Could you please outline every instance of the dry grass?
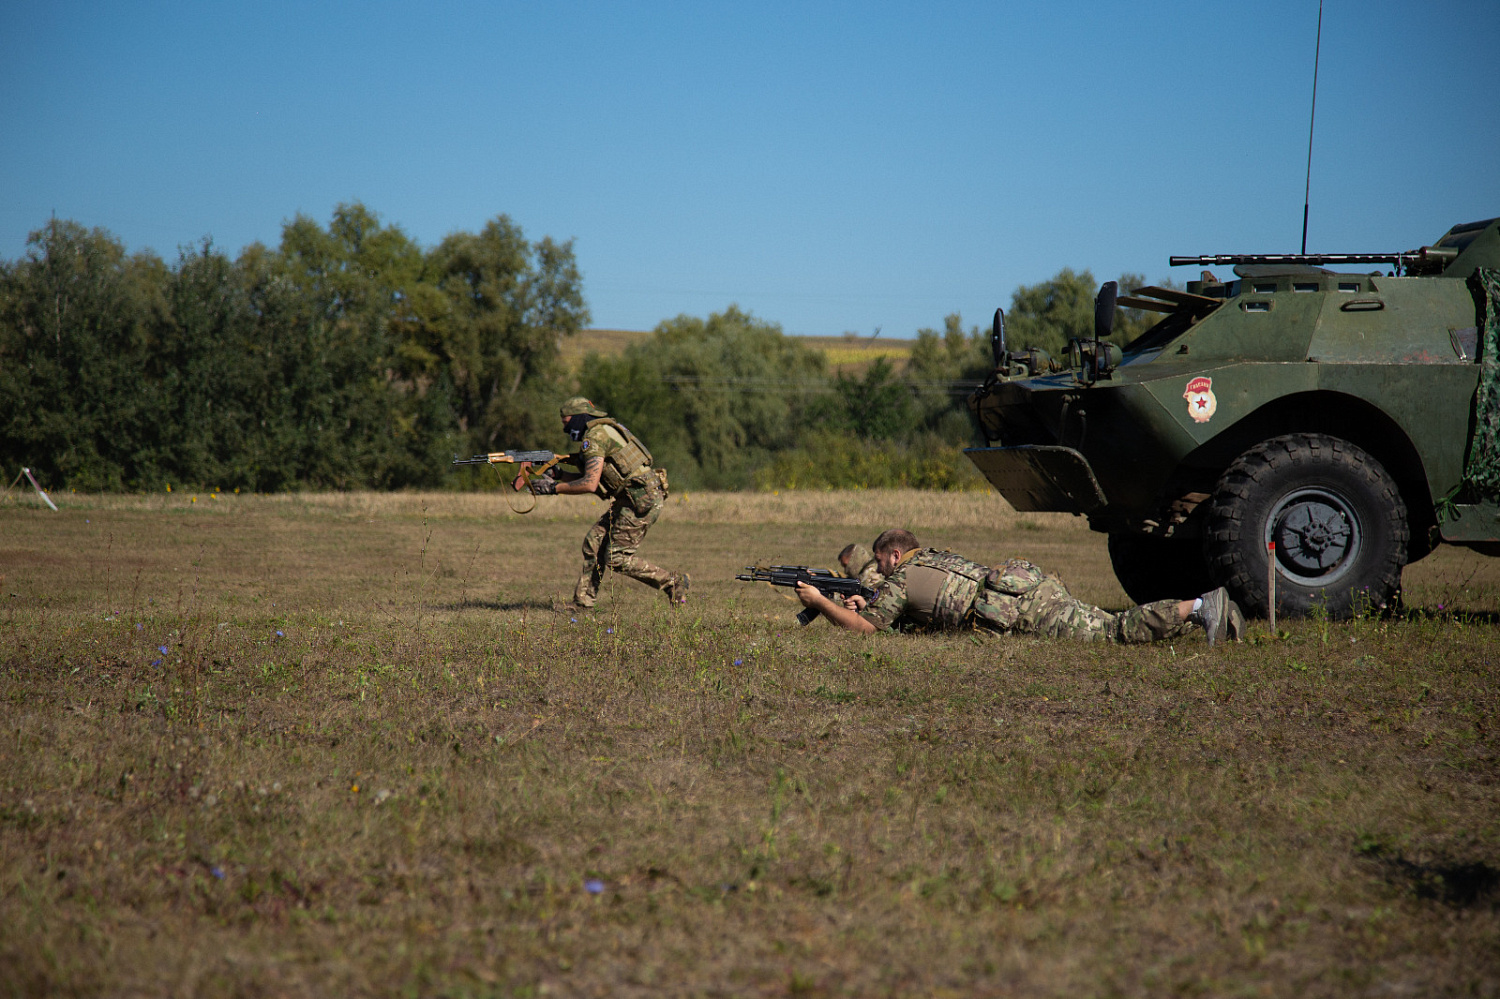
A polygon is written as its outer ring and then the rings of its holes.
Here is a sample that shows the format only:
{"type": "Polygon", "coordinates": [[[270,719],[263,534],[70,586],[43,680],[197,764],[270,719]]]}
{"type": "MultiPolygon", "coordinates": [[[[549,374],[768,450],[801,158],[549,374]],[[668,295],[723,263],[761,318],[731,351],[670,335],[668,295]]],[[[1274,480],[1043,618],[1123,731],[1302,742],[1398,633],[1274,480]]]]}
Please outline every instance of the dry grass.
{"type": "Polygon", "coordinates": [[[559,339],[559,350],[563,364],[571,370],[577,370],[586,354],[595,353],[613,357],[621,354],[633,343],[645,340],[651,336],[650,331],[635,331],[604,329],[583,329],[575,335],[559,339]]]}
{"type": "Polygon", "coordinates": [[[841,336],[837,337],[800,337],[799,342],[822,351],[831,370],[858,378],[877,360],[883,358],[891,363],[895,371],[900,372],[909,358],[914,341],[889,338],[874,339],[841,336]]]}
{"type": "MultiPolygon", "coordinates": [[[[996,493],[937,492],[911,489],[881,489],[856,491],[791,491],[768,494],[733,492],[673,492],[665,516],[679,523],[757,525],[790,524],[824,524],[867,531],[872,524],[943,529],[1089,531],[1085,519],[1066,514],[1018,514],[996,493]]],[[[497,490],[486,492],[305,493],[246,496],[177,493],[146,496],[114,495],[54,498],[69,509],[138,510],[191,512],[201,516],[276,513],[293,517],[302,512],[347,517],[426,517],[437,519],[592,521],[602,513],[606,504],[592,497],[553,496],[536,497],[536,507],[523,515],[515,511],[530,508],[532,497],[497,490]]]]}
{"type": "MultiPolygon", "coordinates": [[[[909,355],[913,341],[891,338],[870,339],[841,336],[797,336],[797,342],[809,348],[822,351],[827,359],[831,371],[859,376],[877,358],[887,358],[899,371],[909,355]]],[[[651,336],[649,331],[585,329],[573,336],[564,338],[559,343],[561,360],[566,368],[576,371],[587,354],[595,353],[610,357],[623,354],[627,347],[651,336]]]]}
{"type": "Polygon", "coordinates": [[[1500,789],[1494,731],[1500,564],[1446,550],[1408,571],[1409,618],[1293,624],[1283,637],[1210,653],[1196,638],[1169,647],[1119,648],[962,636],[853,636],[794,625],[778,593],[729,580],[734,567],[759,558],[827,562],[841,544],[904,521],[933,543],[992,559],[1015,552],[1060,569],[1088,599],[1121,605],[1099,538],[1074,522],[1004,515],[984,496],[859,495],[691,496],[670,509],[642,553],[695,574],[694,604],[675,613],[636,584],[610,583],[598,615],[577,621],[549,609],[568,589],[586,508],[556,506],[526,519],[495,515],[494,497],[454,495],[248,497],[215,501],[66,497],[61,515],[13,505],[0,512],[0,995],[478,995],[1497,994],[1500,985],[1500,789]]]}

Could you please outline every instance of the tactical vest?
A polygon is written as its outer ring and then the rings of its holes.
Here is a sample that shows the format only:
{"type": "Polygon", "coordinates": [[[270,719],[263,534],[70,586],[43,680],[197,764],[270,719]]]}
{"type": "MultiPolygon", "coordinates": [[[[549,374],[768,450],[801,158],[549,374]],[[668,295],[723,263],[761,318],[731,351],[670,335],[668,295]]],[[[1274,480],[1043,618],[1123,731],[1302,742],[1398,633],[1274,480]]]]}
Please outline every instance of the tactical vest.
{"type": "Polygon", "coordinates": [[[988,567],[949,552],[927,549],[913,557],[902,566],[905,573],[907,605],[904,614],[918,625],[936,625],[943,628],[957,628],[964,624],[976,598],[992,570],[988,567]]]}
{"type": "Polygon", "coordinates": [[[589,421],[587,428],[602,424],[617,431],[626,442],[623,446],[605,457],[600,479],[600,485],[605,493],[612,496],[620,491],[627,482],[652,466],[653,459],[649,451],[624,425],[608,416],[589,421]]]}

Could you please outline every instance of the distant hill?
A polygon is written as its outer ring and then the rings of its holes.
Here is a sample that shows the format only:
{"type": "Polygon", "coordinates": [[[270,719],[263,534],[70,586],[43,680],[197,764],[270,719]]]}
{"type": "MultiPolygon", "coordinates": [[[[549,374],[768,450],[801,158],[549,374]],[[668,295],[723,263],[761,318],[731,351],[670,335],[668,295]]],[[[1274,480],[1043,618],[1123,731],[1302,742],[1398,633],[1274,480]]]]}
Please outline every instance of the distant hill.
{"type": "MultiPolygon", "coordinates": [[[[830,371],[858,375],[877,359],[883,357],[889,359],[899,373],[911,352],[914,341],[882,337],[874,339],[846,334],[841,336],[811,336],[797,337],[798,341],[811,348],[821,350],[827,358],[830,371]]],[[[573,336],[562,340],[560,347],[563,364],[575,371],[588,353],[595,353],[610,356],[621,354],[630,344],[649,337],[651,332],[605,329],[585,329],[573,336]]]]}

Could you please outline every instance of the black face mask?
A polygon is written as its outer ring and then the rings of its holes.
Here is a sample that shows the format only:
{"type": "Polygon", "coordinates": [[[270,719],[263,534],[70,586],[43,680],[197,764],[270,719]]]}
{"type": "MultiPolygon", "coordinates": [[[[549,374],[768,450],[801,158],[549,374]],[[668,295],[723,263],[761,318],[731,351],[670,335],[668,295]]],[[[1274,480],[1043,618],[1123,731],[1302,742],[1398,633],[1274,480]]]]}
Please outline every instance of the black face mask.
{"type": "Polygon", "coordinates": [[[576,442],[581,440],[587,428],[588,423],[596,418],[588,414],[576,414],[566,419],[565,429],[570,439],[576,442]]]}

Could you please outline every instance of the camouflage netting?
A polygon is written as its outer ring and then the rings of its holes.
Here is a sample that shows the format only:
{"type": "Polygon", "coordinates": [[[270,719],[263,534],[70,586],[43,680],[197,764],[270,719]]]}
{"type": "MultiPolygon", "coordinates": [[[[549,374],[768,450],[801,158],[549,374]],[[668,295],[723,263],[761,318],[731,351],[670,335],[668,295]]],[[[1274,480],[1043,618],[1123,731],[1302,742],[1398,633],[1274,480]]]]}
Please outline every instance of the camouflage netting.
{"type": "Polygon", "coordinates": [[[1465,469],[1465,483],[1474,492],[1487,499],[1500,500],[1500,271],[1480,268],[1470,280],[1478,308],[1480,375],[1475,401],[1475,425],[1465,469]]]}

